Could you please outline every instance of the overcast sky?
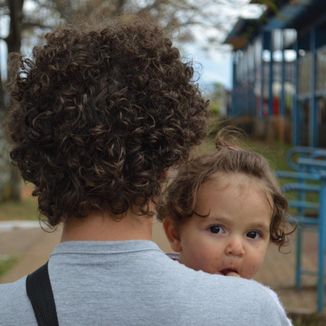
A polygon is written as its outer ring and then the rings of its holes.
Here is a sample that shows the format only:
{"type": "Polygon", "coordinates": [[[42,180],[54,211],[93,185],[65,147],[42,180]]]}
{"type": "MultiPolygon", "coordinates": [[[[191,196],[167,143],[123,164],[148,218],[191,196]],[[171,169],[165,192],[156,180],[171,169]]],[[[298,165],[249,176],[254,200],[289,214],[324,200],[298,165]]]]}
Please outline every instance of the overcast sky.
{"type": "MultiPolygon", "coordinates": [[[[212,47],[207,51],[203,50],[204,44],[200,44],[201,37],[201,33],[209,33],[212,35],[216,34],[221,40],[221,31],[211,30],[212,31],[202,30],[200,28],[193,33],[198,36],[197,41],[183,47],[184,53],[187,59],[192,59],[195,64],[195,67],[200,76],[199,83],[203,89],[206,85],[215,82],[219,82],[225,85],[225,87],[230,88],[232,81],[231,74],[232,76],[231,57],[231,48],[227,46],[216,48],[212,47]]],[[[225,13],[230,18],[228,22],[229,26],[224,27],[230,32],[239,17],[256,18],[260,16],[263,11],[264,6],[250,5],[245,6],[244,4],[249,3],[249,0],[239,0],[239,7],[235,10],[230,9],[226,13],[227,6],[224,8],[218,7],[217,10],[211,9],[212,11],[222,15],[225,13]]],[[[228,32],[222,34],[222,39],[224,40],[228,32]]]]}
{"type": "Polygon", "coordinates": [[[206,52],[196,45],[192,45],[187,47],[184,51],[187,59],[192,59],[194,64],[195,70],[197,72],[199,79],[199,83],[202,88],[204,88],[209,84],[215,82],[219,82],[225,85],[225,87],[230,88],[231,86],[231,55],[230,51],[215,51],[206,52]]]}

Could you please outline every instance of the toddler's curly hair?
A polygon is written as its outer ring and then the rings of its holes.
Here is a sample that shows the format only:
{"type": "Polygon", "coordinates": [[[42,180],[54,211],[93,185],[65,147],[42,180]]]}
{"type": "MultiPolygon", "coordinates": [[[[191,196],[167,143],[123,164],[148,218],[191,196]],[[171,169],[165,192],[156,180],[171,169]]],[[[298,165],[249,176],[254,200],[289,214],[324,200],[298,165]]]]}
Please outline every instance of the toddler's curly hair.
{"type": "Polygon", "coordinates": [[[24,180],[35,184],[33,195],[38,197],[39,210],[52,227],[70,217],[81,218],[94,211],[108,211],[118,219],[131,208],[141,214],[151,214],[148,203],[159,195],[161,182],[167,168],[187,158],[191,147],[199,143],[205,134],[207,101],[203,99],[193,77],[192,63],[183,63],[179,52],[157,26],[148,20],[135,17],[123,17],[113,21],[105,27],[85,30],[71,27],[62,28],[47,34],[45,44],[34,48],[32,59],[18,57],[18,69],[12,85],[12,96],[16,102],[8,117],[8,131],[13,144],[11,158],[18,165],[24,180]]]}

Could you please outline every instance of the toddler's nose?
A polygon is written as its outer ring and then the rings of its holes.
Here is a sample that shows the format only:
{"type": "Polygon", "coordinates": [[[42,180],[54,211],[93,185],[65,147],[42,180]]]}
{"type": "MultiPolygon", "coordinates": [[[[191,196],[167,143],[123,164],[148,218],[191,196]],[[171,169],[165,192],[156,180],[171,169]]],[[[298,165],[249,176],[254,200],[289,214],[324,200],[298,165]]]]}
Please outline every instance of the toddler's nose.
{"type": "Polygon", "coordinates": [[[245,251],[243,242],[240,236],[232,236],[227,244],[226,249],[226,254],[229,255],[240,256],[240,257],[244,255],[245,251]]]}

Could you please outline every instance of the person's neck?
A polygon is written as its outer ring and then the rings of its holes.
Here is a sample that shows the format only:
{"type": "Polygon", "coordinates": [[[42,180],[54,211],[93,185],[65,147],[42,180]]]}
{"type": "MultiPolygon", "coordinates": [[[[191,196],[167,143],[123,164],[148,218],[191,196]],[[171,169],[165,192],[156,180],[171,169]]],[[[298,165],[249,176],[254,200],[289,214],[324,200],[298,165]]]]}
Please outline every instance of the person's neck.
{"type": "Polygon", "coordinates": [[[91,214],[82,219],[74,218],[68,220],[64,223],[61,241],[112,241],[135,240],[152,240],[152,228],[153,218],[146,216],[141,216],[128,212],[118,221],[114,220],[110,214],[91,214]]]}

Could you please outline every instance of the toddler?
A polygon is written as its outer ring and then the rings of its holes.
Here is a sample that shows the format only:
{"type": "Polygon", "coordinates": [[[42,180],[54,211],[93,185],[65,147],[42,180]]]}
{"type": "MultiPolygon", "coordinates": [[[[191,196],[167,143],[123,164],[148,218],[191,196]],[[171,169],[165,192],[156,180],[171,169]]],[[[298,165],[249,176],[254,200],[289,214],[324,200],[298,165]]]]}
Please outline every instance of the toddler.
{"type": "Polygon", "coordinates": [[[221,138],[217,139],[217,149],[215,153],[196,158],[181,167],[176,177],[167,188],[165,197],[158,213],[159,220],[163,220],[165,232],[173,250],[179,254],[179,261],[190,268],[207,272],[213,274],[220,274],[230,276],[237,276],[249,279],[253,278],[261,266],[270,242],[276,243],[280,247],[286,243],[288,234],[286,217],[287,211],[287,201],[281,193],[270,167],[265,158],[254,152],[227,143],[221,138]]]}

